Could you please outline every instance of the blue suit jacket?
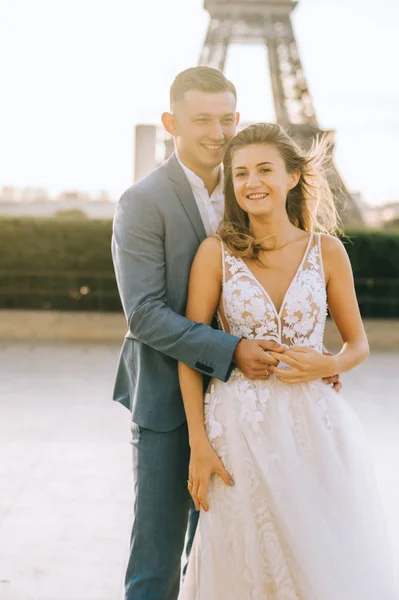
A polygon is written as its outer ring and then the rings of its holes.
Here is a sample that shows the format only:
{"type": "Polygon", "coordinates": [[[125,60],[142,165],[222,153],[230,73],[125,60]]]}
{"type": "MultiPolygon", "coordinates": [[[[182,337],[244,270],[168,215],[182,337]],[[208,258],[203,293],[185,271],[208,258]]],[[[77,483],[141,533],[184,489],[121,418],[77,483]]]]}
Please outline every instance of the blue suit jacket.
{"type": "Polygon", "coordinates": [[[192,322],[184,317],[191,264],[198,248],[206,235],[191,187],[176,158],[173,154],[169,160],[125,192],[119,202],[114,221],[112,245],[112,253],[118,286],[128,326],[119,361],[113,397],[132,411],[133,421],[143,427],[157,431],[171,431],[186,421],[178,379],[177,361],[181,361],[209,376],[227,381],[232,368],[232,358],[239,339],[207,325],[192,322]]]}

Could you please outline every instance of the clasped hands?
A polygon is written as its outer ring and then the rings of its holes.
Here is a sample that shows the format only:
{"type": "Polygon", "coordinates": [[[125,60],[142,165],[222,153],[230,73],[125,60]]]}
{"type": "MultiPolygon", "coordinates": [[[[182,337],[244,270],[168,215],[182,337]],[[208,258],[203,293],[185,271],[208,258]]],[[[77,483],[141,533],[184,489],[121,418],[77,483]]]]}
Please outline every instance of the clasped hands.
{"type": "Polygon", "coordinates": [[[303,383],[319,379],[332,386],[335,391],[339,392],[342,386],[339,376],[336,372],[336,365],[334,356],[328,352],[321,353],[312,348],[304,346],[296,346],[289,348],[276,342],[259,339],[242,339],[238,344],[234,357],[234,362],[238,367],[249,379],[258,380],[267,380],[273,372],[281,382],[290,384],[303,383]],[[290,368],[278,368],[281,362],[286,364],[290,368]]]}
{"type": "Polygon", "coordinates": [[[335,360],[331,353],[321,353],[312,348],[303,346],[298,346],[284,350],[281,354],[271,351],[270,354],[276,360],[280,359],[280,361],[286,364],[290,368],[279,368],[273,365],[268,368],[270,372],[276,374],[278,380],[284,383],[293,384],[303,383],[319,379],[323,379],[326,383],[330,383],[331,379],[337,378],[335,360]]]}

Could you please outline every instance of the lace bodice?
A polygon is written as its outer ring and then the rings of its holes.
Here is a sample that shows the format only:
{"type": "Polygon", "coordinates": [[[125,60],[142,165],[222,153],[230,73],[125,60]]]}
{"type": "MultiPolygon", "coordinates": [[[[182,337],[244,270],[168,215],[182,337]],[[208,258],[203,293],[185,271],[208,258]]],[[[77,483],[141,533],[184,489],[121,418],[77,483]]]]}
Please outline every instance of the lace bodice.
{"type": "Polygon", "coordinates": [[[279,312],[277,310],[267,291],[242,259],[235,256],[222,244],[223,254],[223,291],[218,313],[219,324],[222,328],[239,337],[268,339],[291,346],[305,345],[322,351],[324,330],[327,310],[327,301],[321,249],[321,234],[311,234],[302,260],[287,290],[279,312]]]}

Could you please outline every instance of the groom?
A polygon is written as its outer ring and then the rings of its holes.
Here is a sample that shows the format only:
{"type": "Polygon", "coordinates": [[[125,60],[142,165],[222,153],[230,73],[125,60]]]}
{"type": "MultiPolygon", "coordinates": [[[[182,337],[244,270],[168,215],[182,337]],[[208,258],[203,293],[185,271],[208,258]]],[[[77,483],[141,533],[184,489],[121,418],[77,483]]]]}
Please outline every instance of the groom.
{"type": "MultiPolygon", "coordinates": [[[[191,503],[187,487],[188,466],[190,453],[187,428],[177,373],[177,361],[182,361],[207,376],[226,381],[236,365],[250,379],[267,379],[267,367],[276,361],[264,350],[282,351],[282,347],[273,342],[241,339],[206,325],[189,321],[184,317],[190,268],[198,247],[205,237],[216,232],[223,215],[223,176],[220,167],[228,142],[234,136],[239,117],[236,111],[237,89],[219,71],[206,67],[196,67],[180,73],[171,86],[170,95],[171,112],[162,116],[163,125],[175,140],[175,152],[169,160],[122,195],[115,215],[112,246],[113,259],[120,295],[128,325],[116,377],[114,398],[132,411],[132,436],[135,503],[130,555],[126,575],[126,600],[176,600],[180,582],[180,565],[191,503]]],[[[189,551],[197,515],[191,512],[187,547],[189,551]]]]}

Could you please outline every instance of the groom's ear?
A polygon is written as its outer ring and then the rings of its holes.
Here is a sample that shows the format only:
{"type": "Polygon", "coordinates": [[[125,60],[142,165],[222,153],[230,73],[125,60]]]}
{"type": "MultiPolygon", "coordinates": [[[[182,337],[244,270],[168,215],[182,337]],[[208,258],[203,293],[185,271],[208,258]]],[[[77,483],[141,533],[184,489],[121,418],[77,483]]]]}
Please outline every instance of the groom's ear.
{"type": "Polygon", "coordinates": [[[241,117],[239,112],[236,112],[235,117],[235,122],[236,126],[239,124],[240,120],[241,117]]]}
{"type": "Polygon", "coordinates": [[[167,132],[173,136],[176,136],[176,129],[175,116],[172,114],[168,112],[164,112],[161,117],[161,120],[163,125],[167,132]]]}

